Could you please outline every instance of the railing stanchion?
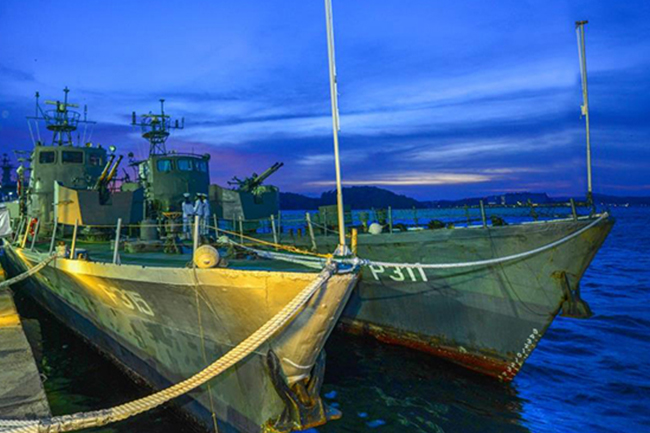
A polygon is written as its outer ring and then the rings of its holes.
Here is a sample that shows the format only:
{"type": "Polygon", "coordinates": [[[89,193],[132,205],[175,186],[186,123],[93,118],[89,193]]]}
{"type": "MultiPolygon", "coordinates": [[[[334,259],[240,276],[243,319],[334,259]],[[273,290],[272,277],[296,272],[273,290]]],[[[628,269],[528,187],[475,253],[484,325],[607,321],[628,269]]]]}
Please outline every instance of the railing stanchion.
{"type": "Polygon", "coordinates": [[[113,264],[117,264],[118,257],[119,245],[121,233],[122,219],[118,217],[117,223],[114,247],[113,254],[113,258],[112,262],[113,264]]]}
{"type": "Polygon", "coordinates": [[[357,255],[358,243],[358,232],[357,228],[352,228],[351,231],[351,248],[352,254],[356,256],[357,255]]]}
{"type": "Polygon", "coordinates": [[[56,235],[58,228],[58,220],[56,217],[54,220],[54,224],[52,234],[51,240],[48,254],[52,254],[54,250],[56,235]]]}
{"type": "Polygon", "coordinates": [[[240,243],[243,244],[244,242],[243,228],[243,224],[242,215],[239,215],[239,227],[240,243]]]}
{"type": "Polygon", "coordinates": [[[393,221],[392,208],[390,205],[388,208],[388,215],[389,229],[389,233],[393,234],[393,221]]]}
{"type": "Polygon", "coordinates": [[[31,225],[29,218],[26,219],[26,220],[24,236],[23,236],[21,244],[21,248],[25,248],[29,232],[31,225]]]}
{"type": "Polygon", "coordinates": [[[194,255],[196,252],[198,248],[199,240],[199,227],[200,217],[196,214],[194,218],[193,237],[193,245],[192,258],[193,256],[192,263],[192,267],[195,268],[196,264],[194,260],[194,255]]]}
{"type": "Polygon", "coordinates": [[[485,210],[483,200],[480,200],[480,204],[481,216],[482,220],[483,228],[487,228],[487,222],[485,210]]]}
{"type": "Polygon", "coordinates": [[[16,244],[20,238],[20,234],[22,233],[23,223],[24,225],[24,218],[26,217],[21,217],[18,223],[18,225],[15,232],[13,233],[12,244],[16,244]]]}
{"type": "Polygon", "coordinates": [[[312,223],[310,213],[306,212],[305,218],[307,223],[312,246],[312,251],[316,251],[317,250],[317,246],[312,223]]]}
{"type": "Polygon", "coordinates": [[[213,219],[215,230],[215,239],[218,239],[219,235],[218,220],[217,215],[215,214],[213,214],[213,219]]]}
{"type": "Polygon", "coordinates": [[[276,230],[276,227],[275,218],[273,214],[271,214],[270,218],[271,222],[273,237],[274,243],[277,244],[278,244],[278,238],[276,230]]]}
{"type": "Polygon", "coordinates": [[[36,240],[39,232],[40,226],[40,220],[41,219],[37,220],[36,226],[34,230],[34,235],[33,235],[31,244],[30,249],[32,252],[34,249],[36,240]]]}
{"type": "Polygon", "coordinates": [[[576,221],[577,221],[577,212],[575,202],[573,198],[571,198],[570,201],[571,208],[573,220],[576,221]]]}
{"type": "Polygon", "coordinates": [[[78,219],[75,219],[75,223],[73,231],[73,235],[72,239],[70,255],[70,259],[74,259],[75,257],[76,241],[78,229],[78,219]]]}

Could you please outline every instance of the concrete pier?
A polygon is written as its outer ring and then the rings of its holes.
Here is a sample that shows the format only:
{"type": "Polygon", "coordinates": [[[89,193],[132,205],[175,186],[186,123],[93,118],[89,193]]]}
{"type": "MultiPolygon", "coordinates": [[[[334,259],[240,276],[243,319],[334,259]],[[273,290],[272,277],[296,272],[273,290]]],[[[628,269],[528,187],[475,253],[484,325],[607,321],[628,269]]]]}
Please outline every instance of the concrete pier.
{"type": "MultiPolygon", "coordinates": [[[[51,412],[49,406],[31,348],[24,333],[20,318],[17,312],[10,291],[0,289],[0,418],[31,419],[49,416],[51,412]]],[[[0,268],[0,282],[4,279],[4,273],[0,268]]]]}

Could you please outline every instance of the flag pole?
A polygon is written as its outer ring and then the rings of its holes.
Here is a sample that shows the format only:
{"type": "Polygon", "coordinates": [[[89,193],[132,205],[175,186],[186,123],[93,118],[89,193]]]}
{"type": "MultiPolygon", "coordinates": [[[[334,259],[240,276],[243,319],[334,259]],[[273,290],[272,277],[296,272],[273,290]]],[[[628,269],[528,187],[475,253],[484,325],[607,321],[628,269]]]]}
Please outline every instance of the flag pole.
{"type": "Polygon", "coordinates": [[[588,95],[587,72],[586,58],[585,35],[584,27],[589,21],[576,21],[576,30],[578,43],[580,67],[582,87],[583,104],[581,107],[581,114],[585,117],[586,133],[587,176],[587,201],[589,205],[593,204],[592,173],[591,151],[590,134],[589,108],[588,95]]]}
{"type": "Polygon", "coordinates": [[[332,9],[331,0],[325,0],[325,5],[327,32],[329,68],[330,86],[332,113],[334,148],[336,179],[338,220],[339,244],[337,249],[337,253],[343,255],[347,254],[347,250],[345,236],[345,227],[343,201],[341,181],[338,132],[340,130],[338,105],[337,82],[335,60],[332,9]]]}

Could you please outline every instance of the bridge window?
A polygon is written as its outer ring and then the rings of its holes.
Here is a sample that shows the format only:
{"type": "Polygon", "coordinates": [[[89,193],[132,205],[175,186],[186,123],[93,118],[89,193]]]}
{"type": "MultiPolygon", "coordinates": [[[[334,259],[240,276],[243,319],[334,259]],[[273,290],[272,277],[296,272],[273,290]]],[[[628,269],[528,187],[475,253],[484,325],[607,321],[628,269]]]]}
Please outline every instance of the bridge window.
{"type": "Polygon", "coordinates": [[[62,151],[61,155],[62,157],[62,163],[66,163],[79,164],[83,162],[83,152],[79,151],[62,151]]]}
{"type": "Polygon", "coordinates": [[[170,172],[172,169],[172,161],[169,159],[161,159],[157,161],[157,170],[160,172],[170,172]]]}
{"type": "Polygon", "coordinates": [[[206,161],[199,160],[195,160],[195,166],[196,170],[202,172],[206,172],[208,171],[208,167],[206,161]]]}
{"type": "Polygon", "coordinates": [[[192,171],[193,169],[192,160],[190,159],[178,159],[177,161],[178,169],[181,171],[192,171]]]}
{"type": "Polygon", "coordinates": [[[89,155],[89,164],[92,166],[101,166],[102,164],[102,159],[100,155],[98,154],[92,153],[90,154],[89,155]]]}
{"type": "Polygon", "coordinates": [[[55,162],[55,152],[53,151],[41,151],[39,155],[39,163],[42,164],[50,164],[55,162]]]}

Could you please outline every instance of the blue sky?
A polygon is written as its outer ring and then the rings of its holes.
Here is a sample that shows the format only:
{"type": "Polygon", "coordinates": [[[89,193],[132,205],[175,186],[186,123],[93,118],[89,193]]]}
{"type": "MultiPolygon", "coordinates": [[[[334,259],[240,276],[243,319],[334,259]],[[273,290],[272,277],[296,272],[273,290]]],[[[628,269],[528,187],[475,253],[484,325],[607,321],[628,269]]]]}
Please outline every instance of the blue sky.
{"type": "MultiPolygon", "coordinates": [[[[335,35],[340,98],[342,171],[347,185],[377,185],[422,199],[455,198],[512,191],[544,191],[555,195],[583,193],[586,189],[584,127],[579,108],[581,102],[575,20],[588,19],[587,42],[595,191],[620,195],[650,195],[650,3],[646,1],[460,1],[333,0],[335,35]]],[[[186,118],[186,128],[170,137],[169,147],[180,151],[211,152],[212,182],[224,184],[231,176],[259,172],[279,160],[286,165],[270,179],[283,190],[313,194],[332,188],[334,176],[324,9],[322,0],[157,2],[149,1],[4,1],[0,2],[0,146],[3,151],[31,148],[25,116],[33,112],[33,93],[38,90],[44,99],[58,99],[64,86],[70,86],[72,101],[88,105],[90,117],[97,121],[92,141],[144,156],[147,144],[129,124],[131,110],[143,113],[158,109],[158,98],[165,98],[168,113],[186,118]]]]}

